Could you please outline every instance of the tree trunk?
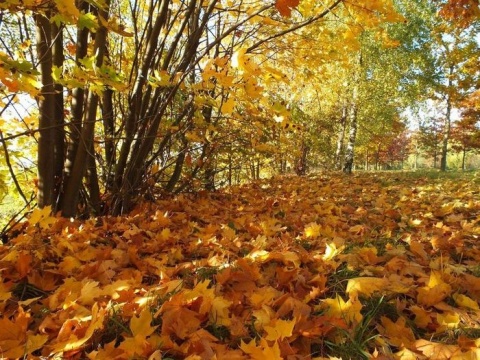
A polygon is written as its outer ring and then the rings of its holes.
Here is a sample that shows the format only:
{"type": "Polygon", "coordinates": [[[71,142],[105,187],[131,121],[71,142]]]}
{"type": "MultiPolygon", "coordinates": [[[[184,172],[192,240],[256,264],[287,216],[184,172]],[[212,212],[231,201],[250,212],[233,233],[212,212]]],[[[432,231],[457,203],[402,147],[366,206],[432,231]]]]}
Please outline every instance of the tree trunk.
{"type": "MultiPolygon", "coordinates": [[[[72,90],[71,110],[72,120],[69,125],[69,133],[65,156],[64,167],[63,182],[64,186],[69,183],[72,176],[73,167],[77,151],[80,141],[80,136],[84,111],[86,92],[85,88],[79,87],[72,90]]],[[[76,50],[75,60],[77,66],[81,66],[80,60],[86,57],[88,52],[88,43],[89,31],[86,27],[82,29],[77,29],[76,50]]],[[[87,13],[90,8],[86,0],[79,0],[78,7],[82,12],[87,13]]],[[[60,194],[59,205],[63,204],[63,193],[65,189],[62,189],[62,193],[60,194]]]]}
{"type": "Polygon", "coordinates": [[[165,190],[169,192],[173,192],[174,189],[180,179],[180,178],[185,160],[186,154],[186,149],[187,143],[185,140],[185,147],[178,155],[176,161],[174,170],[172,175],[170,178],[165,190]]]}
{"type": "Polygon", "coordinates": [[[55,160],[55,112],[56,108],[55,89],[52,74],[53,57],[52,52],[52,26],[48,17],[50,13],[47,11],[45,15],[39,14],[35,14],[37,51],[40,60],[39,65],[42,86],[41,91],[42,96],[39,101],[39,127],[38,150],[38,193],[37,202],[39,207],[54,205],[55,201],[54,188],[55,190],[55,171],[56,167],[55,160]]]}
{"type": "Polygon", "coordinates": [[[334,166],[336,170],[342,169],[341,168],[341,156],[343,148],[344,141],[346,129],[347,117],[347,107],[345,104],[342,108],[342,114],[340,120],[340,128],[338,132],[337,142],[336,147],[334,162],[334,166]]]}
{"type": "Polygon", "coordinates": [[[107,88],[102,95],[101,110],[102,115],[105,138],[105,167],[104,171],[105,175],[104,181],[106,185],[106,188],[109,192],[112,188],[113,184],[113,167],[115,163],[115,142],[114,138],[115,134],[115,126],[113,100],[113,90],[107,88]]]}
{"type": "MultiPolygon", "coordinates": [[[[54,156],[53,160],[54,166],[54,201],[54,208],[56,212],[58,209],[63,179],[63,170],[65,155],[65,142],[64,119],[64,105],[63,86],[59,84],[54,84],[54,103],[55,101],[54,117],[53,121],[55,125],[54,132],[54,156]]],[[[62,68],[64,60],[63,47],[63,26],[59,27],[53,22],[51,26],[52,28],[52,41],[54,41],[52,48],[52,64],[57,67],[62,68]]]]}
{"type": "Polygon", "coordinates": [[[350,125],[348,141],[345,153],[345,157],[343,169],[343,172],[347,174],[351,174],[353,169],[354,157],[355,144],[356,140],[357,128],[357,115],[358,111],[357,104],[357,89],[355,86],[353,97],[352,95],[353,101],[350,110],[350,125]]]}
{"type": "Polygon", "coordinates": [[[230,152],[229,150],[228,155],[228,186],[231,187],[232,185],[233,166],[232,159],[231,150],[230,152]]]}
{"type": "MultiPolygon", "coordinates": [[[[94,134],[98,104],[99,102],[99,95],[93,91],[89,91],[86,105],[85,118],[80,137],[81,140],[78,147],[73,165],[71,177],[66,185],[62,206],[62,215],[66,217],[72,217],[76,215],[79,195],[82,184],[82,180],[86,172],[87,164],[91,166],[91,162],[95,162],[94,155],[90,152],[93,148],[94,134]]],[[[96,54],[95,67],[100,68],[103,63],[106,51],[107,29],[102,26],[97,31],[95,35],[94,52],[96,54]]],[[[108,20],[109,0],[106,0],[106,9],[101,10],[99,15],[108,20]]],[[[90,190],[94,190],[94,185],[90,183],[90,190]]],[[[99,199],[92,199],[93,202],[97,202],[99,199]]]]}
{"type": "MultiPolygon", "coordinates": [[[[211,148],[211,144],[207,141],[203,144],[203,153],[209,156],[204,162],[205,169],[204,170],[204,186],[206,190],[211,191],[215,191],[215,174],[216,172],[213,152],[211,148]]],[[[213,111],[212,106],[209,105],[203,108],[202,112],[205,123],[209,125],[212,123],[212,115],[213,111]]],[[[207,94],[212,97],[214,94],[212,90],[207,94]]],[[[207,128],[206,132],[211,132],[207,128]]]]}
{"type": "Polygon", "coordinates": [[[304,176],[306,174],[307,168],[307,157],[309,149],[310,148],[306,145],[304,140],[302,140],[300,155],[297,161],[295,169],[296,173],[300,176],[304,176]]]}
{"type": "Polygon", "coordinates": [[[465,171],[466,170],[465,166],[466,154],[466,149],[464,146],[462,153],[462,171],[465,171]]]}
{"type": "Polygon", "coordinates": [[[99,182],[96,163],[94,153],[95,155],[94,145],[91,141],[89,151],[88,151],[86,175],[86,185],[88,189],[89,195],[89,207],[91,211],[94,215],[99,215],[101,206],[99,182]]]}
{"type": "Polygon", "coordinates": [[[453,83],[452,77],[454,69],[454,66],[450,66],[449,71],[448,84],[447,91],[448,91],[446,99],[446,114],[444,124],[444,128],[442,146],[441,160],[440,169],[443,172],[447,170],[447,164],[448,144],[450,136],[451,126],[451,115],[452,101],[450,93],[453,83]]]}

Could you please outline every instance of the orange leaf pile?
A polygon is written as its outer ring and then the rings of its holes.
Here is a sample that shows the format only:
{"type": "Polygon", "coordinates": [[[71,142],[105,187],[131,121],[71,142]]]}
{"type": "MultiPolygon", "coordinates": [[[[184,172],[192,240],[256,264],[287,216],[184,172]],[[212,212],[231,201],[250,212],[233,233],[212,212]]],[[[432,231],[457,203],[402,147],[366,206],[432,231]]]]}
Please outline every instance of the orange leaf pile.
{"type": "Polygon", "coordinates": [[[284,177],[226,189],[217,192],[187,195],[141,204],[129,216],[96,218],[84,222],[52,217],[48,210],[36,211],[30,220],[16,229],[18,235],[0,248],[0,351],[3,358],[131,359],[311,359],[356,357],[345,352],[346,344],[357,342],[366,356],[393,359],[448,359],[475,358],[480,352],[480,247],[480,196],[475,179],[456,180],[428,179],[399,174],[363,175],[348,176],[318,175],[306,178],[284,177]]]}

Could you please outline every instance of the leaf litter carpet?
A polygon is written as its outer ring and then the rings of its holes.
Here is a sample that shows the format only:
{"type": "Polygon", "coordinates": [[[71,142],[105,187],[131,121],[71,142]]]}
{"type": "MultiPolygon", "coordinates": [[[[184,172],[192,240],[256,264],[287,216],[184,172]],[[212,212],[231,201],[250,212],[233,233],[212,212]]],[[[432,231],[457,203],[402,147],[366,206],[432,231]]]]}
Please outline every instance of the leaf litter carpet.
{"type": "Polygon", "coordinates": [[[50,216],[49,209],[35,210],[28,221],[19,227],[15,237],[0,247],[0,357],[7,359],[229,359],[480,359],[479,299],[480,295],[480,199],[478,178],[430,179],[398,174],[379,173],[345,176],[320,174],[304,178],[285,176],[210,193],[188,194],[139,205],[132,213],[121,217],[101,217],[84,221],[71,220],[50,216]]]}

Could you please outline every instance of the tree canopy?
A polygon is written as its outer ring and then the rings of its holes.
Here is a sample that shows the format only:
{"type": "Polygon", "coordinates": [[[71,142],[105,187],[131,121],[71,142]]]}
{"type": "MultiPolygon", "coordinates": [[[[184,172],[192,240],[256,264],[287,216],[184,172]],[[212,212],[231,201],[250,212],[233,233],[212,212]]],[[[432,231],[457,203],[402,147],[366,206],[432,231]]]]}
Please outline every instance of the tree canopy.
{"type": "Polygon", "coordinates": [[[107,359],[190,360],[447,359],[477,358],[480,353],[480,249],[480,200],[478,172],[446,172],[456,166],[464,171],[479,167],[480,131],[479,0],[49,0],[2,0],[0,4],[0,295],[0,357],[12,359],[107,359]],[[424,166],[439,169],[429,172],[395,172],[424,166]]]}
{"type": "Polygon", "coordinates": [[[0,186],[11,197],[49,207],[67,217],[97,214],[120,214],[128,212],[138,200],[157,198],[160,194],[211,189],[288,171],[304,174],[309,169],[342,169],[349,174],[355,168],[398,168],[408,157],[412,138],[405,112],[413,113],[423,101],[434,100],[443,107],[441,133],[442,141],[437,144],[442,171],[447,169],[447,151],[457,149],[450,138],[452,110],[460,109],[478,88],[478,42],[474,35],[478,27],[478,4],[469,1],[432,3],[424,0],[328,1],[305,0],[249,1],[175,1],[91,0],[19,1],[7,0],[0,5],[1,62],[0,75],[2,95],[0,126],[4,157],[0,162],[0,186]]]}

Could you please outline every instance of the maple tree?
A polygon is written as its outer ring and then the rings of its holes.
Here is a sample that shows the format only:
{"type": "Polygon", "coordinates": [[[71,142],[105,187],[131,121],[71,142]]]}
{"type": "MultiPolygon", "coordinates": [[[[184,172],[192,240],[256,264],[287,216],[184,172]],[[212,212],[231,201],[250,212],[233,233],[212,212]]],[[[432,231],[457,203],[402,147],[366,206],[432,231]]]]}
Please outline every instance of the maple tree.
{"type": "Polygon", "coordinates": [[[463,152],[476,146],[478,111],[478,44],[473,40],[478,24],[478,4],[470,1],[380,0],[283,0],[238,2],[227,0],[154,0],[149,3],[125,0],[5,0],[0,5],[0,201],[18,194],[21,209],[0,232],[0,354],[2,358],[129,359],[264,359],[391,358],[395,359],[472,358],[479,355],[478,326],[479,322],[478,177],[462,175],[453,180],[408,174],[353,174],[354,167],[389,169],[403,166],[410,140],[436,157],[442,152],[441,168],[445,169],[447,149],[460,145],[463,152]],[[409,135],[402,113],[433,100],[444,103],[445,113],[421,117],[419,133],[409,135]],[[462,121],[451,125],[453,107],[463,105],[462,121]],[[342,170],[351,175],[308,173],[322,168],[342,170]]]}
{"type": "MultiPolygon", "coordinates": [[[[12,46],[19,46],[23,52],[2,55],[7,71],[1,76],[8,89],[38,96],[40,89],[48,95],[39,98],[39,124],[28,125],[20,134],[33,134],[39,145],[39,161],[33,164],[39,171],[37,203],[41,206],[50,204],[67,216],[83,213],[109,212],[118,214],[129,209],[141,193],[148,197],[152,184],[163,190],[177,192],[200,187],[212,189],[220,184],[229,183],[289,169],[307,169],[309,163],[330,167],[332,163],[348,172],[353,168],[356,135],[365,138],[362,128],[371,129],[368,118],[393,117],[401,110],[397,102],[394,112],[379,114],[376,109],[387,109],[384,105],[388,98],[402,96],[412,102],[412,93],[396,73],[406,73],[408,57],[419,37],[405,35],[417,26],[410,4],[399,1],[395,4],[409,21],[396,13],[391,2],[374,2],[362,3],[335,1],[328,5],[313,2],[277,1],[269,6],[257,5],[249,10],[235,7],[233,3],[211,2],[206,14],[184,4],[174,7],[177,15],[158,19],[157,28],[141,25],[154,23],[153,8],[168,9],[158,1],[149,8],[134,8],[131,16],[122,12],[127,2],[111,3],[121,14],[112,16],[107,3],[49,3],[41,6],[28,2],[23,6],[9,2],[2,6],[4,18],[10,21],[9,14],[20,14],[24,20],[18,31],[24,41],[18,44],[11,35],[12,46]],[[391,87],[395,93],[372,87],[372,73],[376,81],[387,74],[390,80],[404,84],[391,87]],[[313,91],[318,95],[318,84],[328,84],[321,110],[315,110],[313,91]],[[46,54],[31,51],[34,18],[39,29],[38,49],[46,54]],[[363,69],[352,71],[361,54],[368,59],[363,69]],[[294,84],[316,77],[316,82],[303,89],[294,84]],[[38,55],[45,60],[35,72],[31,64],[38,55]],[[346,86],[327,80],[339,74],[347,82],[346,86]],[[159,53],[149,55],[149,42],[157,42],[159,53]],[[44,73],[43,83],[51,88],[39,89],[37,76],[44,73]],[[290,112],[295,107],[304,115],[302,121],[290,112]],[[296,125],[292,134],[281,135],[281,128],[291,130],[290,124],[296,125]],[[318,46],[317,37],[327,37],[328,41],[318,46]],[[333,161],[324,154],[336,151],[333,161]],[[66,40],[61,37],[67,32],[75,35],[66,40]],[[34,16],[29,20],[24,10],[30,10],[34,16]],[[320,128],[322,136],[318,137],[314,132],[320,128]],[[159,37],[146,30],[159,31],[159,37]],[[336,147],[330,140],[337,137],[336,147]],[[88,44],[95,36],[98,42],[88,44]],[[371,49],[385,49],[376,53],[371,49]],[[56,21],[45,22],[50,17],[56,21]]],[[[28,204],[29,194],[24,194],[25,185],[32,177],[24,177],[24,182],[17,181],[16,164],[5,164],[3,178],[13,177],[18,192],[28,204]]],[[[8,136],[1,142],[6,144],[13,139],[8,136]]],[[[12,143],[4,148],[11,153],[12,143]]]]}
{"type": "Polygon", "coordinates": [[[443,123],[442,118],[434,114],[424,119],[419,125],[419,130],[418,137],[421,147],[425,150],[427,154],[433,158],[433,167],[437,169],[439,155],[441,152],[441,147],[443,128],[443,123]]]}
{"type": "Polygon", "coordinates": [[[456,122],[452,130],[453,149],[462,152],[462,170],[466,170],[466,158],[467,152],[474,150],[478,150],[480,145],[480,130],[478,127],[479,117],[479,113],[476,107],[476,101],[477,94],[475,93],[463,103],[462,114],[461,112],[462,118],[456,122]]]}

